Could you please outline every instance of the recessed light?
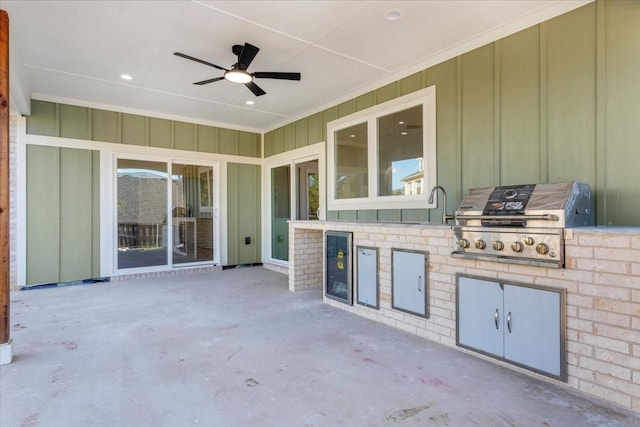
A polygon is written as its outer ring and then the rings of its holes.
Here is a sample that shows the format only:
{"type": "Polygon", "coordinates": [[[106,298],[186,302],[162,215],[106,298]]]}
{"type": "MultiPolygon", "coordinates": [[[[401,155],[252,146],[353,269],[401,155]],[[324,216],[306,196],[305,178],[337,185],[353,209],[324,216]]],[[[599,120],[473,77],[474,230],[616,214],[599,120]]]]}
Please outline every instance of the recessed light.
{"type": "Polygon", "coordinates": [[[401,135],[405,135],[409,134],[405,131],[401,132],[401,135]]]}
{"type": "Polygon", "coordinates": [[[128,74],[122,74],[120,77],[124,80],[132,80],[132,76],[128,74]]]}
{"type": "Polygon", "coordinates": [[[399,9],[391,9],[385,14],[385,18],[390,21],[396,21],[400,19],[403,15],[403,11],[399,9]]]}
{"type": "Polygon", "coordinates": [[[399,125],[403,125],[404,123],[404,121],[399,121],[398,123],[399,125]]]}
{"type": "Polygon", "coordinates": [[[246,103],[248,105],[254,105],[255,103],[255,102],[251,100],[247,100],[246,103]]]}
{"type": "Polygon", "coordinates": [[[351,138],[355,138],[357,136],[355,134],[351,134],[350,136],[351,138]]]}

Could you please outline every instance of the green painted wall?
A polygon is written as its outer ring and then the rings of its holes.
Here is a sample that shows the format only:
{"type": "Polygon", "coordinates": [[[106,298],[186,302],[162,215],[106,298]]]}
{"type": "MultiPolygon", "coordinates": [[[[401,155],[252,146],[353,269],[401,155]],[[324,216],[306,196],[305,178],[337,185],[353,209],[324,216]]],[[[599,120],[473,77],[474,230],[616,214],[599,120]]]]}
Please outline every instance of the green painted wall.
{"type": "Polygon", "coordinates": [[[28,145],[27,150],[27,263],[26,284],[61,282],[90,278],[99,276],[100,255],[99,247],[99,155],[96,151],[28,145]]]}
{"type": "Polygon", "coordinates": [[[31,116],[27,116],[27,134],[72,138],[77,139],[191,151],[245,156],[257,158],[261,157],[261,135],[256,133],[143,116],[35,100],[31,100],[31,116]]]}
{"type": "Polygon", "coordinates": [[[227,164],[227,222],[228,256],[227,265],[251,264],[261,262],[261,167],[257,165],[231,163],[227,164]],[[245,244],[245,236],[250,238],[250,244],[245,244]]]}
{"type": "MultiPolygon", "coordinates": [[[[640,154],[640,7],[640,1],[600,0],[480,48],[265,134],[265,158],[308,144],[326,141],[326,124],[332,120],[432,85],[436,86],[437,110],[437,148],[438,182],[448,191],[448,211],[452,213],[469,187],[577,180],[588,182],[596,195],[597,223],[603,225],[640,225],[640,169],[637,165],[640,154]],[[289,130],[292,126],[299,131],[292,134],[289,130]]],[[[362,220],[425,221],[440,222],[442,210],[388,210],[344,211],[327,212],[328,219],[362,220]]]]}
{"type": "MultiPolygon", "coordinates": [[[[99,255],[99,159],[98,152],[52,148],[30,145],[28,149],[28,236],[27,283],[55,282],[88,278],[99,275],[100,264],[99,255]]],[[[30,134],[181,150],[232,155],[261,158],[261,135],[256,133],[76,106],[32,100],[32,115],[27,118],[27,133],[30,134]]],[[[260,262],[260,166],[233,164],[228,169],[231,175],[230,186],[242,186],[229,193],[229,210],[228,251],[230,264],[243,264],[260,262]],[[244,245],[244,236],[251,236],[251,245],[244,245]]]]}

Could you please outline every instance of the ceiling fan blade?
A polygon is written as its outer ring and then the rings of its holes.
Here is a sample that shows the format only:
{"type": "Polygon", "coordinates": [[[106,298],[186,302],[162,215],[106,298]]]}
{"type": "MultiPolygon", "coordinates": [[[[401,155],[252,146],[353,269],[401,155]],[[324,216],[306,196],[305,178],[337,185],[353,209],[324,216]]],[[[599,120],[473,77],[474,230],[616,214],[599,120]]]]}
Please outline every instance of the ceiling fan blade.
{"type": "Polygon", "coordinates": [[[268,78],[273,79],[294,80],[301,80],[301,74],[293,72],[256,72],[251,74],[256,78],[268,78]]]}
{"type": "Polygon", "coordinates": [[[197,82],[195,82],[192,84],[199,85],[203,85],[214,82],[222,80],[224,80],[224,77],[215,77],[217,78],[213,78],[197,82]]]}
{"type": "Polygon", "coordinates": [[[174,55],[187,59],[206,65],[210,66],[223,71],[227,71],[229,70],[225,68],[217,65],[197,58],[184,54],[180,52],[174,52],[174,55]]]}
{"type": "Polygon", "coordinates": [[[241,52],[238,57],[238,64],[241,69],[246,70],[255,57],[259,51],[259,48],[248,43],[245,43],[243,48],[241,52]]]}
{"type": "Polygon", "coordinates": [[[249,88],[253,93],[256,96],[260,96],[265,94],[266,92],[262,89],[256,84],[252,81],[245,84],[245,86],[249,88]]]}

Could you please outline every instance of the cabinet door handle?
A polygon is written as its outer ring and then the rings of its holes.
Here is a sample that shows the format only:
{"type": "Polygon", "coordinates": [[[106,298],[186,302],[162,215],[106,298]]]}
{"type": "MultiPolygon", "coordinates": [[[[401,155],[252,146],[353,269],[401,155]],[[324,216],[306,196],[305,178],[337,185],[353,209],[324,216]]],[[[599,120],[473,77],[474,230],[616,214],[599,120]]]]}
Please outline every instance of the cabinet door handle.
{"type": "Polygon", "coordinates": [[[418,292],[422,292],[421,286],[422,276],[418,276],[418,292]]]}
{"type": "Polygon", "coordinates": [[[507,318],[507,324],[508,332],[511,333],[511,312],[509,312],[507,318]]]}
{"type": "Polygon", "coordinates": [[[499,328],[498,319],[499,321],[499,311],[497,308],[494,314],[494,321],[496,329],[498,330],[499,328]]]}

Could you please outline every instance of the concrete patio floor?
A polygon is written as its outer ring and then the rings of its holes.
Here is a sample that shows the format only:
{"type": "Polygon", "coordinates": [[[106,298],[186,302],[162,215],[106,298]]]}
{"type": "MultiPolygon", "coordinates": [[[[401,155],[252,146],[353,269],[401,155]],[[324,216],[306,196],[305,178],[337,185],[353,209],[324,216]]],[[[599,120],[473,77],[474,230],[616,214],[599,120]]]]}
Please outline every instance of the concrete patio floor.
{"type": "Polygon", "coordinates": [[[0,426],[342,426],[639,426],[640,415],[584,396],[568,388],[546,382],[323,304],[321,290],[288,293],[287,276],[257,267],[212,272],[13,292],[10,297],[14,363],[0,367],[0,426]]]}

